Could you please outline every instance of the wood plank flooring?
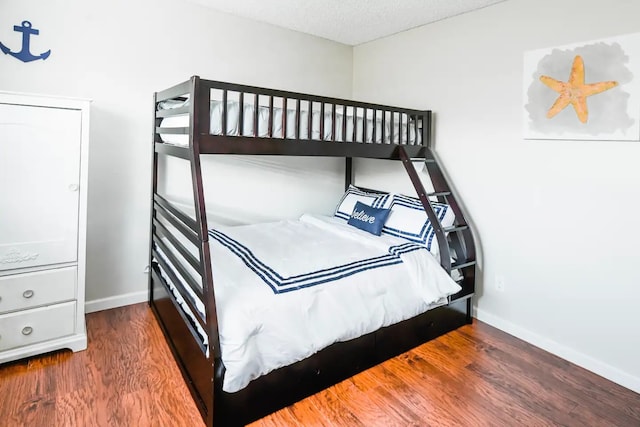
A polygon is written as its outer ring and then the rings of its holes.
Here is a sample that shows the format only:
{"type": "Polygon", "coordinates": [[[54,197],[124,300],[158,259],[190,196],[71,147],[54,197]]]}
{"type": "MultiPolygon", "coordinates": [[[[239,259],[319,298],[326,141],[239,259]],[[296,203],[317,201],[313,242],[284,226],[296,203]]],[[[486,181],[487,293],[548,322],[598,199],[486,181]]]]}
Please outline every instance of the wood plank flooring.
{"type": "MultiPolygon", "coordinates": [[[[640,395],[621,387],[484,324],[476,322],[419,347],[254,423],[251,427],[284,426],[470,426],[640,426],[640,395]]],[[[87,315],[89,348],[81,353],[57,352],[0,366],[0,426],[204,426],[150,309],[145,303],[87,315]]]]}

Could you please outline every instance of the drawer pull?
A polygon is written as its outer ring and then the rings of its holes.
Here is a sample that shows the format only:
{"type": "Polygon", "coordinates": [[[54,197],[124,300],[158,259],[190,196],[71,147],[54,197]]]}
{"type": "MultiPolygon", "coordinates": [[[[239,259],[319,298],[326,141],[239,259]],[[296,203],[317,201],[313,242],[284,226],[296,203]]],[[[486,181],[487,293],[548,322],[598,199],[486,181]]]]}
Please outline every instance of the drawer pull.
{"type": "Polygon", "coordinates": [[[28,299],[34,296],[34,291],[32,290],[27,290],[25,292],[24,290],[23,294],[22,294],[24,298],[28,299]]]}
{"type": "Polygon", "coordinates": [[[22,332],[22,334],[26,336],[30,335],[33,331],[33,328],[29,326],[27,326],[23,328],[21,332],[22,332]]]}

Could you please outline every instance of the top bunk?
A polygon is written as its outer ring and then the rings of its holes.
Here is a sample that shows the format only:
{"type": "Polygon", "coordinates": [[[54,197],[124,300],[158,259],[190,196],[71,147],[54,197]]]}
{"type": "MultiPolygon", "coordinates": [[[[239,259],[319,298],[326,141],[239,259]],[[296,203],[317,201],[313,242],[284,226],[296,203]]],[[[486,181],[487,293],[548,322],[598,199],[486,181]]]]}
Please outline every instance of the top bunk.
{"type": "Polygon", "coordinates": [[[430,150],[431,112],[354,101],[257,87],[202,79],[195,75],[189,80],[155,94],[154,140],[156,152],[189,159],[198,154],[235,154],[352,157],[387,159],[414,158],[431,160],[430,150]]]}

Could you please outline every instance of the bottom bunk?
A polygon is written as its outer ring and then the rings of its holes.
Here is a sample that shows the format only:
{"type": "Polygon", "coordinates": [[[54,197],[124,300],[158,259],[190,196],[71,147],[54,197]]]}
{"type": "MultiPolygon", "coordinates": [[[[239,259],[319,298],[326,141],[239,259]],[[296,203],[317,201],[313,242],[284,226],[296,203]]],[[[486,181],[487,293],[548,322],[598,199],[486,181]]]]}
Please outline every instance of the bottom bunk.
{"type": "Polygon", "coordinates": [[[471,322],[471,299],[467,298],[431,309],[419,315],[348,341],[336,343],[299,362],[280,368],[252,381],[247,387],[235,393],[228,393],[222,390],[223,365],[220,359],[215,359],[212,363],[191,338],[183,313],[156,265],[152,269],[153,297],[150,303],[197,405],[208,425],[223,426],[241,426],[257,420],[277,410],[285,407],[419,345],[471,322]]]}
{"type": "MultiPolygon", "coordinates": [[[[300,219],[232,227],[218,226],[210,230],[207,245],[211,254],[219,333],[219,349],[210,338],[201,319],[206,318],[201,289],[190,289],[189,267],[179,264],[179,242],[170,238],[171,224],[161,219],[155,222],[160,234],[154,239],[152,271],[151,303],[204,418],[213,425],[242,425],[283,407],[470,321],[470,298],[450,303],[451,296],[463,294],[463,290],[441,266],[433,255],[437,250],[426,231],[419,243],[407,241],[399,225],[388,219],[389,231],[375,233],[352,226],[350,220],[357,216],[361,201],[369,198],[372,205],[389,204],[398,221],[406,210],[418,212],[416,202],[404,196],[365,192],[351,186],[340,202],[333,217],[303,215],[300,219]]],[[[452,222],[443,206],[438,212],[440,222],[452,222]]]]}

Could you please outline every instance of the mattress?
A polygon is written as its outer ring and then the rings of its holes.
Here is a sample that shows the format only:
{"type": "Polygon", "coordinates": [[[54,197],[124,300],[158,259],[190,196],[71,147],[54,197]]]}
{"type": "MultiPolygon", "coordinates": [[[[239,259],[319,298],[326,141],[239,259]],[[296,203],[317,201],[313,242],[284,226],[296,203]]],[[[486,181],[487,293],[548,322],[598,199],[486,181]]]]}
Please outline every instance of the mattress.
{"type": "MultiPolygon", "coordinates": [[[[236,392],[248,385],[251,380],[279,368],[299,361],[336,342],[349,340],[412,317],[445,303],[448,296],[461,289],[440,266],[431,253],[423,247],[392,236],[375,236],[355,228],[336,218],[304,214],[299,220],[229,227],[218,227],[209,233],[222,358],[226,368],[223,391],[236,392]]],[[[187,314],[193,316],[167,275],[162,274],[187,314]]],[[[206,346],[206,334],[199,330],[206,346]]],[[[197,304],[198,311],[204,311],[202,304],[197,304]]]]}
{"type": "MultiPolygon", "coordinates": [[[[340,113],[338,108],[335,121],[336,141],[343,141],[343,121],[346,117],[345,142],[386,143],[391,143],[390,116],[388,112],[384,123],[386,139],[382,140],[383,123],[379,111],[374,122],[372,109],[367,111],[367,116],[364,118],[362,109],[357,109],[355,121],[356,130],[355,141],[353,137],[354,121],[352,110],[348,108],[346,116],[340,113]],[[367,139],[363,142],[363,128],[366,124],[367,139]],[[375,141],[373,137],[373,131],[375,125],[375,141]]],[[[332,140],[333,124],[333,116],[331,112],[312,111],[311,132],[311,140],[332,140]],[[324,121],[323,135],[320,135],[320,120],[324,121]]],[[[416,133],[415,123],[409,120],[408,114],[402,114],[402,125],[398,127],[399,117],[396,113],[393,134],[393,141],[397,143],[401,133],[403,142],[412,145],[421,143],[420,133],[416,133]],[[407,122],[408,124],[409,139],[407,143],[407,122]]],[[[234,136],[239,135],[239,121],[240,103],[233,101],[227,101],[227,115],[226,134],[234,136]]],[[[211,100],[210,135],[222,135],[222,101],[211,100]]],[[[255,108],[254,104],[243,104],[243,121],[242,136],[254,136],[254,128],[255,108]]],[[[258,106],[258,137],[268,137],[268,128],[270,116],[268,107],[258,106]]],[[[283,138],[283,109],[274,107],[272,122],[272,138],[283,138]]],[[[179,115],[165,118],[161,122],[160,127],[189,127],[189,115],[179,115]]],[[[296,110],[287,108],[286,139],[295,139],[296,110]]],[[[188,135],[160,134],[164,142],[184,146],[188,145],[188,135]]],[[[308,111],[300,111],[300,127],[299,134],[301,139],[309,139],[309,128],[308,111]]],[[[159,109],[170,109],[188,105],[189,100],[180,102],[166,101],[159,104],[159,109]]]]}

